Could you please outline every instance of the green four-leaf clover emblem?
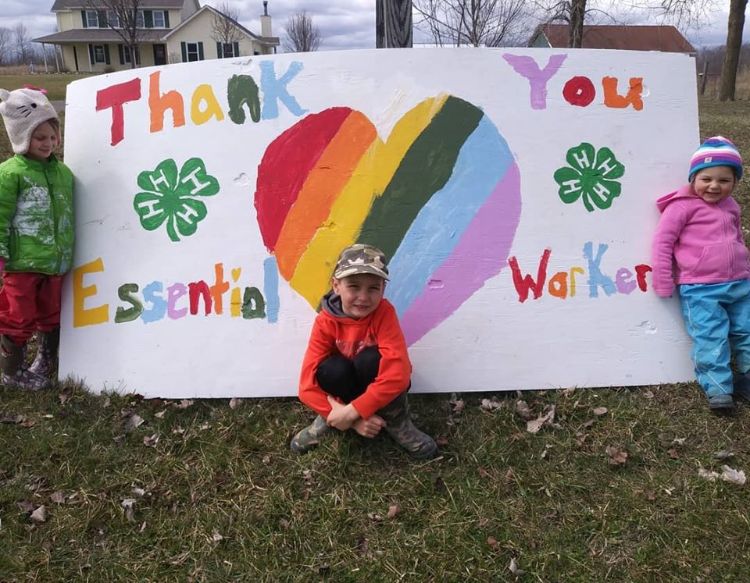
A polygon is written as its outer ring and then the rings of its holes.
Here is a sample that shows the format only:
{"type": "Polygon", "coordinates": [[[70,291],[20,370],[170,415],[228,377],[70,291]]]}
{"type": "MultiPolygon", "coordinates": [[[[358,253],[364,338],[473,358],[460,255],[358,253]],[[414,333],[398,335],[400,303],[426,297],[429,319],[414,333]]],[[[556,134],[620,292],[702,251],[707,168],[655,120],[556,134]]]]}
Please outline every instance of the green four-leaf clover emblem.
{"type": "Polygon", "coordinates": [[[569,166],[559,168],[554,174],[554,179],[559,185],[558,195],[564,203],[571,204],[581,199],[585,208],[590,212],[594,211],[596,207],[600,209],[610,208],[614,199],[621,194],[621,184],[616,180],[624,175],[625,168],[616,158],[612,151],[605,146],[597,151],[591,144],[585,142],[568,150],[566,157],[569,166]]]}
{"type": "Polygon", "coordinates": [[[166,159],[159,164],[154,171],[143,171],[138,175],[137,182],[142,191],[134,196],[134,209],[138,213],[142,227],[150,231],[155,230],[165,223],[168,236],[175,243],[182,237],[191,236],[197,231],[198,223],[207,216],[207,207],[198,197],[214,196],[220,189],[218,181],[207,173],[203,161],[199,158],[191,158],[185,162],[179,172],[174,159],[166,159]]]}

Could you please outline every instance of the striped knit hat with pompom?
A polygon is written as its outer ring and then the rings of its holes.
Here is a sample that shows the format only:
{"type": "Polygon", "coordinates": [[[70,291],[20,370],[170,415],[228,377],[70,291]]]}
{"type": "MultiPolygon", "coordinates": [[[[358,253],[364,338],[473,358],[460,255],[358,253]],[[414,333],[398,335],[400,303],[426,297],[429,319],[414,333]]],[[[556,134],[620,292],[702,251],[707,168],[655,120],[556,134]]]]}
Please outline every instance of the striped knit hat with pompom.
{"type": "Polygon", "coordinates": [[[737,147],[728,139],[722,136],[715,136],[705,140],[691,158],[689,174],[688,180],[691,182],[696,172],[708,167],[725,166],[731,167],[734,171],[737,180],[741,179],[743,172],[743,162],[737,147]]]}

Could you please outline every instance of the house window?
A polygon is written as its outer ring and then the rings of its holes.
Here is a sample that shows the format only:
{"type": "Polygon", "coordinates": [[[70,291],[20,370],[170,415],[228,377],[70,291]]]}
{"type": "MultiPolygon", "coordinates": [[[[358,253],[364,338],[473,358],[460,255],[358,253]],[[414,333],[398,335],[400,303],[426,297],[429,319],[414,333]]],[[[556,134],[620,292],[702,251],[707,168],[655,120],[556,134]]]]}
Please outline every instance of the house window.
{"type": "Polygon", "coordinates": [[[187,62],[191,62],[200,60],[199,52],[198,43],[190,43],[186,43],[187,55],[187,62]]]}
{"type": "MultiPolygon", "coordinates": [[[[125,45],[121,45],[122,51],[122,58],[123,64],[131,64],[131,55],[130,48],[125,45]]],[[[140,60],[139,51],[138,47],[136,47],[134,53],[135,51],[136,64],[140,65],[140,60]]]]}
{"type": "Polygon", "coordinates": [[[166,28],[166,22],[165,15],[164,11],[160,10],[153,10],[153,28],[166,28]]]}
{"type": "Polygon", "coordinates": [[[103,45],[94,45],[93,47],[94,63],[106,63],[105,49],[103,45]]]}
{"type": "Polygon", "coordinates": [[[118,15],[113,11],[107,11],[107,15],[109,26],[113,28],[120,28],[120,24],[118,15]]]}
{"type": "Polygon", "coordinates": [[[227,58],[240,56],[234,52],[235,43],[222,43],[222,52],[223,58],[227,58]]]}
{"type": "Polygon", "coordinates": [[[98,15],[97,11],[91,10],[86,10],[86,24],[87,28],[98,28],[99,26],[98,15]]]}

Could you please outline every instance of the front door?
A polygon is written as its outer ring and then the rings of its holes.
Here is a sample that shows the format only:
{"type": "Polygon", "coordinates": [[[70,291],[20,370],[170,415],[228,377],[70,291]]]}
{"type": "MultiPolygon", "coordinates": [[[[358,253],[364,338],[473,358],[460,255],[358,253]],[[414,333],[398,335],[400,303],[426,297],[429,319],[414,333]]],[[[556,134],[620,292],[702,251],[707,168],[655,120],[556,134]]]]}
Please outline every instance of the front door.
{"type": "Polygon", "coordinates": [[[164,44],[153,44],[154,62],[155,65],[166,65],[166,49],[164,44]]]}

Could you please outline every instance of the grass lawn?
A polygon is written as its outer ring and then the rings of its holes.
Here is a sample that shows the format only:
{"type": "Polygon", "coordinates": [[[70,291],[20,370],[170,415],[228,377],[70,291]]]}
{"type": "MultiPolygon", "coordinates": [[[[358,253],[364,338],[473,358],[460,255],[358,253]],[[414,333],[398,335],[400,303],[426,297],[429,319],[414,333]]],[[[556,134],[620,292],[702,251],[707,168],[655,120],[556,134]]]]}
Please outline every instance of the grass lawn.
{"type": "Polygon", "coordinates": [[[69,73],[53,74],[38,74],[34,75],[11,73],[4,73],[0,68],[0,87],[9,90],[17,89],[27,84],[47,90],[47,95],[50,100],[64,100],[66,88],[69,83],[76,80],[84,78],[89,75],[83,74],[73,74],[69,73]]]}
{"type": "MultiPolygon", "coordinates": [[[[750,543],[750,487],[699,476],[701,470],[721,472],[723,465],[750,472],[750,406],[742,404],[733,418],[711,416],[695,383],[659,387],[464,395],[451,402],[449,395],[412,396],[418,425],[439,438],[443,456],[430,462],[412,462],[384,437],[368,441],[351,434],[326,440],[315,453],[299,457],[288,451],[289,437],[312,417],[293,399],[229,401],[205,400],[180,403],[113,395],[94,396],[71,384],[34,395],[0,389],[0,581],[505,581],[749,581],[750,569],[746,556],[750,543]],[[532,435],[517,411],[516,400],[523,398],[535,415],[555,405],[555,425],[532,435]]],[[[750,101],[725,104],[701,102],[701,135],[726,134],[750,157],[750,101]]],[[[750,225],[750,195],[747,179],[737,195],[746,210],[745,225],[750,225]]]]}

